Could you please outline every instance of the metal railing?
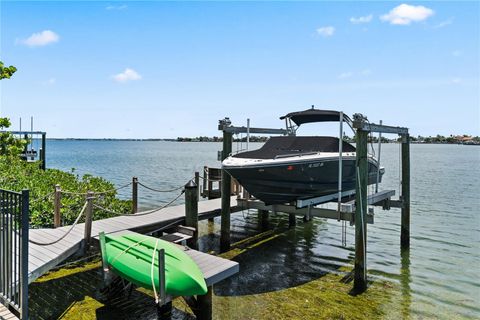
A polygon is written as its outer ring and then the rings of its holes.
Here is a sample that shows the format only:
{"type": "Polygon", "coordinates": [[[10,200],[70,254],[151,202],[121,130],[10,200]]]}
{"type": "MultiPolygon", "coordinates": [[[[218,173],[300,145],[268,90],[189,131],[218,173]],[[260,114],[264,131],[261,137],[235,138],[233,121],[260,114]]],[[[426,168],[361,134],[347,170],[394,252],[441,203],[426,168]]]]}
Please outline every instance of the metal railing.
{"type": "Polygon", "coordinates": [[[21,319],[28,319],[28,244],[29,222],[29,191],[24,189],[21,193],[0,189],[0,296],[0,302],[13,311],[21,319]]]}

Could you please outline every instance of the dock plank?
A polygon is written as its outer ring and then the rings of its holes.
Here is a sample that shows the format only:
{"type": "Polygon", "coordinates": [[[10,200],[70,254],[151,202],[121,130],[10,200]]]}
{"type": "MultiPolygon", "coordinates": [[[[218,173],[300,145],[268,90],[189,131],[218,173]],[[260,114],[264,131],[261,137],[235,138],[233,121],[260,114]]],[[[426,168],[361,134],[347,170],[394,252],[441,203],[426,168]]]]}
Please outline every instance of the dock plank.
{"type": "MultiPolygon", "coordinates": [[[[185,205],[181,204],[154,211],[149,214],[137,214],[113,217],[92,222],[92,238],[98,239],[100,233],[104,232],[108,234],[123,234],[134,231],[150,232],[173,223],[182,223],[185,218],[185,205]]],[[[63,239],[55,244],[42,246],[29,243],[29,283],[37,279],[37,278],[80,250],[83,245],[85,223],[80,223],[63,239]]],[[[190,249],[185,251],[199,265],[207,280],[207,284],[222,280],[238,271],[238,264],[234,262],[190,249]]],[[[38,242],[45,243],[54,241],[71,229],[70,225],[53,229],[30,229],[30,238],[38,242]]],[[[198,206],[200,219],[220,214],[221,199],[211,199],[213,200],[199,201],[198,206]]],[[[236,196],[231,196],[231,212],[242,210],[236,200],[236,196]]]]}

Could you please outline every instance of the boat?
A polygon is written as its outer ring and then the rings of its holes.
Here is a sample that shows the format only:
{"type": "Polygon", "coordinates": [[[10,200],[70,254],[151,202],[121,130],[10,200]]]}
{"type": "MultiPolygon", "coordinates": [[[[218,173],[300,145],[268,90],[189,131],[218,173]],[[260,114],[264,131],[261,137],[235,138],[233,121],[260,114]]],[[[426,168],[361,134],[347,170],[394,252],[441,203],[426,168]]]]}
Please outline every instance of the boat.
{"type": "Polygon", "coordinates": [[[141,287],[152,290],[152,273],[156,291],[160,291],[159,283],[158,254],[158,250],[165,249],[165,291],[167,295],[178,296],[182,296],[203,295],[207,293],[207,287],[202,272],[194,261],[184,252],[182,247],[172,243],[149,236],[138,234],[126,234],[128,235],[116,236],[104,235],[104,252],[102,251],[109,268],[115,273],[121,277],[141,287]],[[154,265],[152,271],[152,256],[155,256],[154,265]]]}
{"type": "MultiPolygon", "coordinates": [[[[222,163],[222,168],[240,183],[251,195],[269,205],[291,203],[296,201],[321,197],[338,193],[339,189],[345,194],[353,195],[355,191],[356,173],[356,148],[343,140],[343,132],[340,128],[341,138],[329,136],[297,136],[296,132],[301,125],[305,123],[334,121],[345,122],[352,127],[352,120],[342,112],[330,110],[321,110],[312,108],[313,109],[290,113],[279,118],[286,121],[288,135],[271,137],[260,149],[238,153],[227,157],[222,163]],[[341,147],[342,179],[341,186],[339,186],[339,175],[340,149],[341,147]]],[[[373,155],[369,154],[368,159],[368,184],[380,183],[385,168],[379,168],[379,164],[373,155]]]]}

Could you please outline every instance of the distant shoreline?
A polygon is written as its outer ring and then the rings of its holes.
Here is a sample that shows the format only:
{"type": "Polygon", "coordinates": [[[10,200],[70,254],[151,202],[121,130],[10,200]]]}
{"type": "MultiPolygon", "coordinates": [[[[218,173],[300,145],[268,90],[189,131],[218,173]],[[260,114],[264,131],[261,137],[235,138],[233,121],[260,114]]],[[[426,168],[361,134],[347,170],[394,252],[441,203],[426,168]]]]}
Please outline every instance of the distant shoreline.
{"type": "MultiPolygon", "coordinates": [[[[146,141],[159,142],[163,141],[168,142],[196,142],[201,143],[222,142],[221,138],[218,140],[199,140],[193,139],[189,140],[185,140],[162,138],[144,138],[146,139],[138,138],[47,138],[47,140],[54,141],[120,141],[146,141]]],[[[450,142],[433,142],[415,141],[411,141],[410,144],[431,144],[435,145],[439,144],[458,145],[476,145],[480,146],[480,143],[472,143],[450,142]]],[[[382,141],[382,143],[398,143],[398,141],[392,141],[382,141]]],[[[264,141],[249,141],[252,142],[266,142],[264,141]]],[[[354,143],[356,141],[347,141],[350,143],[354,143]]],[[[378,143],[378,141],[373,141],[373,143],[378,143]]],[[[241,142],[236,140],[233,142],[241,142]]]]}

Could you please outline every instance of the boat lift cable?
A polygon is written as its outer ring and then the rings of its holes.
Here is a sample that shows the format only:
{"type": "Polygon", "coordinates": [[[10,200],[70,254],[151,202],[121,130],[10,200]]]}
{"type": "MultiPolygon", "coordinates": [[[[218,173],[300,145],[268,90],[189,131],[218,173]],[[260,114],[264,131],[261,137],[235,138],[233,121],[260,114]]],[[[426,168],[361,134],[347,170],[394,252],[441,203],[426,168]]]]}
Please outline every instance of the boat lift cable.
{"type": "Polygon", "coordinates": [[[88,201],[86,201],[82,209],[77,217],[75,221],[69,229],[58,239],[57,240],[46,243],[39,242],[29,239],[28,241],[33,244],[41,246],[46,246],[55,244],[64,239],[75,227],[76,226],[87,207],[88,201]]]}

